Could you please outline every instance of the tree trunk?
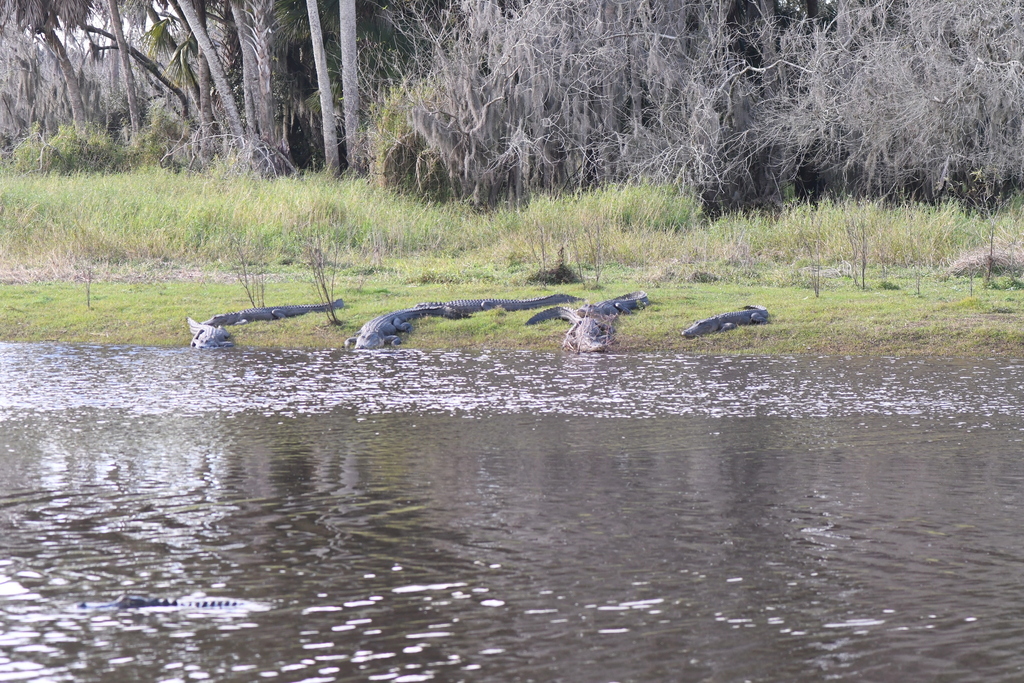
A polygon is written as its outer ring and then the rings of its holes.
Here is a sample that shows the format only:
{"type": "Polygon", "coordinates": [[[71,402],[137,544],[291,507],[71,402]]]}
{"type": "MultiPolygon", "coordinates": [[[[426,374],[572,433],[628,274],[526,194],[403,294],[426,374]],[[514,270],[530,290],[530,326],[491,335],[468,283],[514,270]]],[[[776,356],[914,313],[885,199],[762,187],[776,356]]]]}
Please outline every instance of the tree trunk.
{"type": "Polygon", "coordinates": [[[231,0],[228,6],[235,25],[242,61],[242,86],[246,128],[248,133],[254,137],[258,135],[257,119],[255,109],[256,87],[256,59],[252,43],[251,19],[244,6],[243,0],[231,0]]]}
{"type": "Polygon", "coordinates": [[[333,98],[327,64],[326,52],[324,46],[317,0],[306,0],[308,14],[320,96],[325,155],[326,164],[331,173],[337,175],[340,170],[335,116],[334,111],[333,98]]]}
{"type": "Polygon", "coordinates": [[[65,80],[75,128],[80,132],[84,132],[87,122],[84,104],[77,75],[67,53],[64,45],[52,27],[44,29],[43,35],[47,44],[55,54],[65,80]]]}
{"type": "Polygon", "coordinates": [[[129,108],[131,122],[132,140],[137,138],[141,130],[141,115],[137,95],[137,90],[131,64],[131,58],[127,41],[124,36],[121,17],[116,0],[108,0],[111,24],[118,48],[129,108]]]}
{"type": "Polygon", "coordinates": [[[274,0],[251,0],[248,10],[253,52],[255,57],[255,74],[256,88],[254,92],[256,115],[260,132],[265,141],[274,146],[278,146],[279,138],[274,114],[275,104],[272,88],[272,56],[274,32],[274,0]]]}
{"type": "Polygon", "coordinates": [[[245,133],[232,91],[223,68],[214,50],[213,45],[205,28],[200,21],[192,0],[179,0],[179,4],[206,60],[215,86],[219,94],[226,118],[232,134],[237,138],[241,139],[245,137],[245,133]]]}
{"type": "Polygon", "coordinates": [[[347,164],[350,168],[362,170],[361,154],[358,142],[359,120],[358,65],[355,0],[340,0],[339,5],[340,31],[340,43],[342,58],[342,85],[347,164]]]}

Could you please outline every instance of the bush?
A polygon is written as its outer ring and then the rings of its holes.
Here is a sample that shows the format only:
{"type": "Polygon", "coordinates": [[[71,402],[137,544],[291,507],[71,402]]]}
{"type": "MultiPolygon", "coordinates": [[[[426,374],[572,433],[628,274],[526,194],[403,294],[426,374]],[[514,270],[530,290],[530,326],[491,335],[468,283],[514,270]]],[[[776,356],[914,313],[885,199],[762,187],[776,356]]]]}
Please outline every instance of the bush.
{"type": "Polygon", "coordinates": [[[56,134],[48,139],[44,138],[39,127],[34,126],[29,136],[16,147],[12,156],[12,166],[16,171],[26,173],[36,172],[66,175],[85,172],[111,173],[126,170],[129,164],[127,150],[116,143],[101,130],[91,127],[81,133],[71,126],[61,126],[56,134]]]}
{"type": "Polygon", "coordinates": [[[148,113],[149,124],[142,132],[137,142],[131,149],[133,160],[132,167],[158,166],[169,167],[174,165],[172,154],[189,135],[188,127],[175,115],[158,105],[151,105],[148,113]]]}
{"type": "Polygon", "coordinates": [[[385,101],[373,110],[371,172],[381,186],[437,202],[449,201],[457,197],[447,170],[436,150],[428,149],[425,139],[413,130],[409,122],[410,92],[396,87],[385,101]]]}

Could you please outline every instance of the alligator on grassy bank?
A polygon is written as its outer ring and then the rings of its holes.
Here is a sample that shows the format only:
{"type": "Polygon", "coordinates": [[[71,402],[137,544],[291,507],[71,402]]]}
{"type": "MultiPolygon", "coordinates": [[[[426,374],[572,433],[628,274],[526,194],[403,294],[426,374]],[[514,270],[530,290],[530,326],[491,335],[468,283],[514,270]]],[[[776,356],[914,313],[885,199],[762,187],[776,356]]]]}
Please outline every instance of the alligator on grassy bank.
{"type": "Polygon", "coordinates": [[[456,300],[442,303],[436,302],[419,304],[416,306],[436,306],[441,305],[468,314],[500,308],[508,312],[527,310],[553,305],[580,301],[580,297],[564,294],[555,294],[546,296],[527,299],[492,299],[456,300]]]}
{"type": "Polygon", "coordinates": [[[384,314],[373,319],[363,325],[355,337],[351,337],[344,342],[345,347],[352,346],[356,349],[375,349],[388,345],[395,346],[401,343],[399,333],[412,331],[411,320],[428,316],[452,318],[467,317],[475,312],[501,308],[507,311],[515,311],[531,309],[553,304],[580,300],[570,295],[556,294],[549,296],[518,300],[512,299],[486,299],[420,303],[413,307],[384,314]]]}
{"type": "Polygon", "coordinates": [[[470,314],[440,304],[420,304],[414,307],[391,312],[372,319],[363,325],[355,337],[348,338],[344,343],[345,348],[352,346],[356,349],[376,349],[388,345],[395,346],[401,343],[398,333],[411,331],[412,326],[410,321],[419,318],[431,316],[451,318],[462,318],[470,314]]]}
{"type": "Polygon", "coordinates": [[[312,304],[251,308],[236,312],[216,315],[200,324],[214,326],[241,325],[256,321],[269,321],[304,315],[311,312],[316,312],[342,308],[344,304],[343,300],[339,299],[330,304],[312,304]]]}
{"type": "Polygon", "coordinates": [[[190,598],[170,599],[136,595],[123,595],[116,600],[109,602],[83,602],[78,604],[79,609],[110,609],[114,610],[127,609],[136,609],[158,607],[174,607],[196,609],[252,609],[257,605],[245,601],[219,598],[190,598]]]}
{"type": "Polygon", "coordinates": [[[768,324],[769,320],[769,315],[766,307],[749,305],[742,310],[720,314],[698,321],[682,332],[683,337],[691,338],[716,332],[734,329],[740,325],[768,324]]]}
{"type": "Polygon", "coordinates": [[[637,291],[594,304],[586,304],[576,309],[561,306],[548,309],[533,316],[525,324],[532,325],[547,320],[558,318],[572,323],[563,340],[563,349],[577,353],[606,351],[614,339],[613,321],[620,314],[628,314],[649,304],[649,300],[645,292],[637,291]]]}
{"type": "Polygon", "coordinates": [[[204,349],[227,348],[235,345],[230,340],[230,333],[223,327],[227,325],[241,325],[256,321],[269,321],[298,316],[313,312],[342,308],[344,305],[343,300],[339,299],[330,304],[311,304],[253,308],[236,312],[216,315],[200,324],[189,317],[187,320],[192,336],[190,347],[204,349]]]}

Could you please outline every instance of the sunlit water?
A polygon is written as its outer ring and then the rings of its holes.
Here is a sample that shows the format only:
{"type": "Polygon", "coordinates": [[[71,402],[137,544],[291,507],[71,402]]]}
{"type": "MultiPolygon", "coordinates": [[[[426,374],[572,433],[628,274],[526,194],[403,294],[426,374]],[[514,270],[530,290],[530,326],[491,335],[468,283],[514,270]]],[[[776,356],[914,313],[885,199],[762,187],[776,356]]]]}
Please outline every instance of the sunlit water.
{"type": "Polygon", "coordinates": [[[0,344],[0,681],[567,681],[1015,681],[1024,679],[1024,362],[841,358],[723,358],[648,354],[583,357],[533,353],[228,351],[0,344]],[[114,599],[125,592],[167,597],[212,596],[251,601],[252,610],[85,611],[76,603],[114,599]]]}

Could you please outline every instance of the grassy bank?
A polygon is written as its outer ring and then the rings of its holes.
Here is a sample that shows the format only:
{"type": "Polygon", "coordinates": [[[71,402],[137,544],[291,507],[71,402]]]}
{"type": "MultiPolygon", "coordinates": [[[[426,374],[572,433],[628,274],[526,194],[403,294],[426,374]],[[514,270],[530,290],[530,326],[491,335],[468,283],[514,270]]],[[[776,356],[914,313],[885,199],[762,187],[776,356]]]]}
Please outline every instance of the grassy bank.
{"type": "MultiPolygon", "coordinates": [[[[198,319],[252,305],[235,276],[242,259],[266,274],[267,304],[314,301],[305,254],[312,238],[330,247],[337,294],[347,302],[334,327],[321,314],[234,329],[238,344],[258,346],[337,347],[365,321],[383,312],[424,301],[490,296],[527,297],[558,290],[596,301],[639,288],[649,292],[653,306],[618,323],[620,350],[679,350],[695,352],[1024,356],[1024,309],[1019,290],[1018,244],[1024,243],[1024,223],[1016,209],[985,218],[954,206],[889,208],[866,203],[796,207],[774,215],[729,216],[709,221],[689,196],[666,187],[613,188],[580,197],[535,200],[527,209],[482,213],[457,205],[432,206],[384,192],[364,182],[313,177],[267,181],[227,177],[179,175],[156,171],[118,176],[0,176],[0,339],[171,345],[187,345],[186,315],[198,319]],[[768,306],[773,324],[687,341],[678,333],[693,320],[751,303],[768,306]],[[560,264],[582,280],[574,284],[544,284],[536,277],[560,264]]],[[[557,348],[566,325],[557,321],[526,328],[528,314],[494,311],[457,321],[423,320],[405,343],[418,348],[557,348]]]]}

